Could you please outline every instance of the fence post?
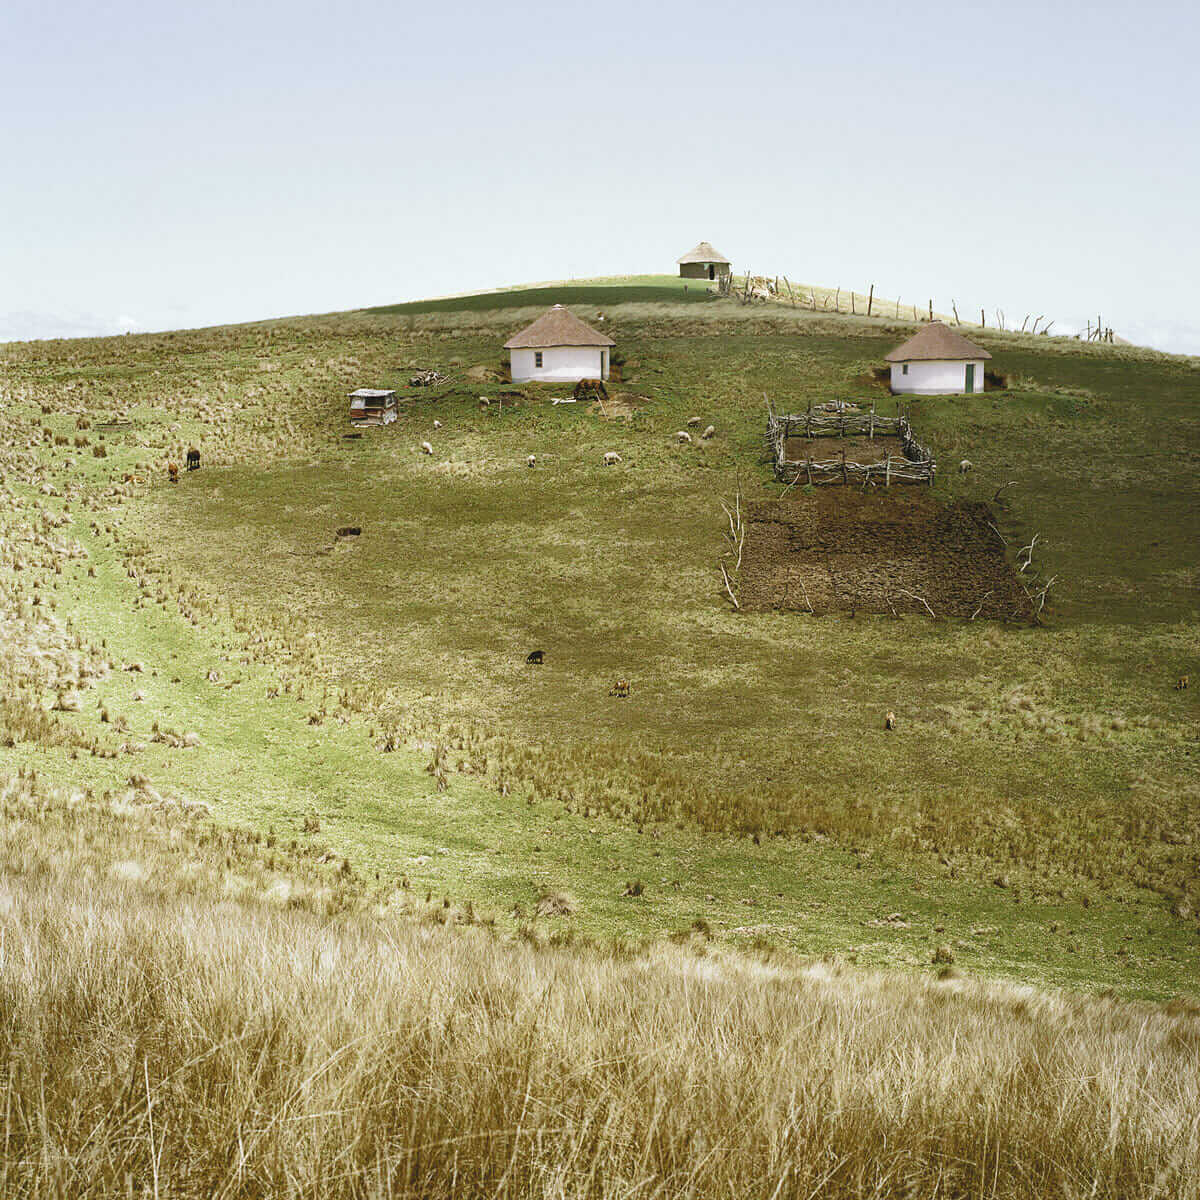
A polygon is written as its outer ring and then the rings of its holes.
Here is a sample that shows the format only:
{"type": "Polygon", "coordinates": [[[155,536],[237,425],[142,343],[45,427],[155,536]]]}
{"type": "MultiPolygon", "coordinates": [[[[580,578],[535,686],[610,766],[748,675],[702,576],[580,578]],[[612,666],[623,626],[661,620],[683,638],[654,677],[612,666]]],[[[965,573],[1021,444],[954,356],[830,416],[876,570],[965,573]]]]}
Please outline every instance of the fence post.
{"type": "Polygon", "coordinates": [[[891,457],[889,451],[886,456],[885,467],[885,488],[890,488],[890,461],[891,457]]]}
{"type": "Polygon", "coordinates": [[[871,408],[869,431],[869,436],[872,440],[874,435],[875,412],[876,406],[873,400],[871,408]]]}
{"type": "Polygon", "coordinates": [[[873,296],[874,286],[872,282],[870,286],[867,308],[867,316],[870,317],[871,315],[873,303],[873,296]]]}

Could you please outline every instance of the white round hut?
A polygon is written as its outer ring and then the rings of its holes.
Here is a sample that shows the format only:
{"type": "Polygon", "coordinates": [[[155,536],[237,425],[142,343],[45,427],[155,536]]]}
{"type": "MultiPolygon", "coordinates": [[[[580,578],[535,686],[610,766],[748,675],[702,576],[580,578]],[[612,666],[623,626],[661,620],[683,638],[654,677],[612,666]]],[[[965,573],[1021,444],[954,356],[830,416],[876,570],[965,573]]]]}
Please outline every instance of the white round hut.
{"type": "Polygon", "coordinates": [[[560,304],[556,304],[546,313],[506,342],[503,347],[510,351],[511,374],[514,382],[540,381],[555,382],[577,382],[584,379],[608,380],[610,348],[615,345],[613,340],[593,329],[560,304]]]}
{"type": "Polygon", "coordinates": [[[984,391],[984,364],[992,355],[939,321],[932,321],[885,357],[891,365],[891,391],[895,394],[967,394],[984,391]]]}

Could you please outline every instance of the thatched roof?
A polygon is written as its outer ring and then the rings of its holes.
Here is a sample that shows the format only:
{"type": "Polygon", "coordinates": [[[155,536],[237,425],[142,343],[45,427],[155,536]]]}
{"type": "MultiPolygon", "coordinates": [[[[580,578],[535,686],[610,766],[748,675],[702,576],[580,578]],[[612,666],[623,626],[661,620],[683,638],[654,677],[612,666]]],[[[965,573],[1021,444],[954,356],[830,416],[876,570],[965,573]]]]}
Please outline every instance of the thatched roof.
{"type": "Polygon", "coordinates": [[[988,359],[992,357],[989,352],[976,345],[940,321],[933,321],[923,326],[914,336],[903,343],[886,356],[887,362],[926,361],[954,361],[988,359]]]}
{"type": "Polygon", "coordinates": [[[703,241],[676,261],[680,265],[695,263],[720,263],[729,264],[730,260],[717,251],[710,243],[703,241]]]}
{"type": "Polygon", "coordinates": [[[592,346],[602,347],[615,345],[613,340],[593,329],[560,304],[556,304],[550,310],[527,327],[512,336],[504,345],[505,349],[592,346]]]}

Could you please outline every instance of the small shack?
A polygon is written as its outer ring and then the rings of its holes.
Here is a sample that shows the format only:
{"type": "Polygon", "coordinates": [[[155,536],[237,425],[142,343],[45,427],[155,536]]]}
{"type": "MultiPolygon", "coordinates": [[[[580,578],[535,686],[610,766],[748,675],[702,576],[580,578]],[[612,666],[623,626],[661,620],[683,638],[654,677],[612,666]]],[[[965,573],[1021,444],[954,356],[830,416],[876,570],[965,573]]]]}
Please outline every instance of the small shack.
{"type": "Polygon", "coordinates": [[[615,344],[613,340],[593,329],[560,304],[556,304],[546,313],[524,329],[513,335],[503,346],[510,352],[512,382],[544,381],[551,382],[576,382],[586,379],[608,380],[611,349],[615,344]]]}
{"type": "Polygon", "coordinates": [[[984,366],[991,354],[939,321],[932,321],[886,356],[886,361],[891,364],[890,387],[893,394],[968,394],[984,391],[984,366]]]}
{"type": "Polygon", "coordinates": [[[731,262],[705,240],[677,260],[679,267],[679,276],[683,278],[716,281],[728,277],[731,273],[731,262]]]}
{"type": "Polygon", "coordinates": [[[349,394],[350,404],[349,417],[352,424],[356,426],[386,425],[397,420],[397,405],[395,390],[361,388],[349,394]]]}

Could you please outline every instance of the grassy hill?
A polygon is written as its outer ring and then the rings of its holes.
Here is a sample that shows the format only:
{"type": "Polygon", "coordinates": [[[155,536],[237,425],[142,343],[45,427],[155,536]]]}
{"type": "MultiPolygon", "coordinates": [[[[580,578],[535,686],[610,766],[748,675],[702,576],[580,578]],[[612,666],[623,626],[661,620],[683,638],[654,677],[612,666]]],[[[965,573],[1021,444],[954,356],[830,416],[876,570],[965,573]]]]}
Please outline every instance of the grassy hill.
{"type": "Polygon", "coordinates": [[[1160,998],[1192,988],[1200,966],[1195,690],[1175,691],[1180,675],[1197,676],[1200,377],[1196,362],[1128,348],[980,332],[1010,386],[977,397],[914,400],[909,416],[943,463],[934,500],[988,500],[1004,485],[993,519],[1014,552],[1039,534],[1029,575],[1056,578],[1044,627],[930,618],[912,601],[887,616],[732,611],[716,564],[727,549],[720,499],[778,497],[763,451],[764,392],[780,410],[841,398],[896,411],[871,371],[912,325],[769,304],[742,306],[653,277],[545,288],[178,334],[10,346],[0,351],[5,500],[5,617],[10,631],[0,770],[32,767],[61,785],[120,795],[132,773],[263,836],[331,851],[327,866],[475,908],[557,940],[642,940],[705,926],[722,941],[925,971],[942,944],[968,972],[1160,998]],[[602,315],[625,360],[612,411],[549,403],[562,390],[497,383],[502,341],[550,302],[567,299],[586,320],[602,315]],[[396,424],[347,441],[344,393],[356,386],[403,386],[414,366],[437,366],[451,382],[411,396],[396,424]],[[205,468],[169,486],[163,465],[195,443],[205,468]],[[694,415],[717,429],[712,440],[681,446],[672,435],[694,415]],[[569,892],[571,913],[536,915],[540,898],[569,892]],[[616,677],[632,682],[628,700],[608,696],[616,677]],[[547,652],[541,670],[523,664],[533,647],[547,652]]]}

